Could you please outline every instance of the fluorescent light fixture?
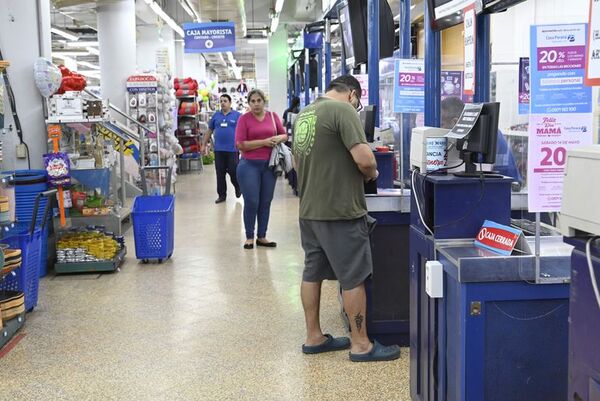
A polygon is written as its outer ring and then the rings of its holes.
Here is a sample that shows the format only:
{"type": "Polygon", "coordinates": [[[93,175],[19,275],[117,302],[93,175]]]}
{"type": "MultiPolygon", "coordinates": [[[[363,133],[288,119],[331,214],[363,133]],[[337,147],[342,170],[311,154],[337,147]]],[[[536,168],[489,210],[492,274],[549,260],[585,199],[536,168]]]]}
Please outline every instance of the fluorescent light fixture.
{"type": "Polygon", "coordinates": [[[99,42],[97,41],[78,41],[74,42],[67,42],[66,45],[68,47],[85,47],[92,46],[97,47],[99,46],[99,42]]]}
{"type": "Polygon", "coordinates": [[[99,50],[93,47],[87,47],[86,49],[90,54],[99,56],[100,54],[99,50]]]}
{"type": "Polygon", "coordinates": [[[93,64],[89,62],[81,61],[77,61],[77,62],[79,65],[87,67],[91,69],[98,70],[101,68],[97,65],[93,64]]]}
{"type": "Polygon", "coordinates": [[[296,40],[294,38],[290,38],[287,40],[288,44],[292,44],[295,43],[296,40]]]}
{"type": "Polygon", "coordinates": [[[99,79],[100,77],[100,71],[94,70],[79,70],[78,73],[87,77],[99,79]]]}
{"type": "Polygon", "coordinates": [[[270,30],[271,34],[275,33],[278,27],[279,21],[279,15],[277,14],[276,16],[271,19],[271,26],[270,30]]]}
{"type": "Polygon", "coordinates": [[[330,31],[333,32],[334,32],[339,28],[340,24],[339,23],[332,26],[330,31]]]}
{"type": "Polygon", "coordinates": [[[227,54],[228,59],[232,67],[236,67],[236,60],[235,60],[232,52],[230,51],[228,51],[227,54]]]}
{"type": "Polygon", "coordinates": [[[159,4],[154,1],[150,0],[145,0],[146,3],[150,5],[150,8],[178,34],[182,37],[184,37],[184,32],[182,28],[167,14],[164,11],[159,4]]]}
{"type": "Polygon", "coordinates": [[[275,13],[278,14],[280,13],[283,7],[284,1],[285,0],[277,0],[275,4],[275,13]]]}
{"type": "Polygon", "coordinates": [[[400,14],[398,14],[394,16],[393,19],[394,20],[399,20],[400,16],[400,14]]]}
{"type": "Polygon", "coordinates": [[[416,4],[412,4],[414,5],[411,5],[410,10],[413,10],[416,6],[416,4]]]}
{"type": "Polygon", "coordinates": [[[194,20],[195,21],[199,21],[200,17],[193,6],[188,0],[179,0],[179,2],[182,7],[194,20]]]}
{"type": "Polygon", "coordinates": [[[51,27],[51,32],[63,37],[72,41],[76,41],[80,38],[79,37],[78,35],[70,31],[56,27],[51,27]]]}
{"type": "Polygon", "coordinates": [[[86,56],[90,54],[88,51],[60,51],[54,52],[53,50],[52,55],[54,57],[65,59],[65,57],[67,57],[86,56]]]}
{"type": "Polygon", "coordinates": [[[249,44],[267,44],[268,42],[268,40],[266,39],[248,39],[247,42],[249,44]]]}
{"type": "Polygon", "coordinates": [[[400,28],[396,28],[395,31],[397,34],[399,32],[400,28]]]}

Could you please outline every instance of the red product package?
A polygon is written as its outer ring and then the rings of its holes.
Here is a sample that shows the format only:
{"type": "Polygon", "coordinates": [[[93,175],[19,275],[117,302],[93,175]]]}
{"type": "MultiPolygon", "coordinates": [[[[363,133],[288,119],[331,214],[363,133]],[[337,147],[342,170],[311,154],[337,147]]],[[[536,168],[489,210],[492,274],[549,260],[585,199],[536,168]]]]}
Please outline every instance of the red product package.
{"type": "Polygon", "coordinates": [[[198,104],[194,102],[181,102],[178,114],[181,115],[196,115],[198,112],[198,104]]]}
{"type": "Polygon", "coordinates": [[[59,94],[63,94],[67,91],[82,91],[86,87],[87,83],[85,78],[80,74],[71,71],[63,65],[60,65],[59,68],[63,77],[61,85],[59,89],[56,93],[59,94]]]}

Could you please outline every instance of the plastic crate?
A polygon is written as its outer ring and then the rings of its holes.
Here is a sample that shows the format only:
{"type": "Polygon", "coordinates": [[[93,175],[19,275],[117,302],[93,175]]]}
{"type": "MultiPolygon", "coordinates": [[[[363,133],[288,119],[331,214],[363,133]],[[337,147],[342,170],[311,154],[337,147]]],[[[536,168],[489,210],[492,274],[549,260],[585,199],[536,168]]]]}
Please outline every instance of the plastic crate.
{"type": "Polygon", "coordinates": [[[5,237],[0,242],[8,245],[12,248],[17,248],[21,249],[21,267],[12,274],[8,275],[3,282],[0,282],[0,290],[22,291],[25,295],[25,310],[30,311],[37,306],[39,285],[41,241],[42,233],[38,226],[31,235],[29,229],[29,224],[17,223],[4,233],[5,237]]]}
{"type": "Polygon", "coordinates": [[[166,259],[172,255],[174,247],[174,195],[165,195],[163,196],[139,196],[135,198],[132,212],[136,257],[143,260],[150,259],[166,259]]]}

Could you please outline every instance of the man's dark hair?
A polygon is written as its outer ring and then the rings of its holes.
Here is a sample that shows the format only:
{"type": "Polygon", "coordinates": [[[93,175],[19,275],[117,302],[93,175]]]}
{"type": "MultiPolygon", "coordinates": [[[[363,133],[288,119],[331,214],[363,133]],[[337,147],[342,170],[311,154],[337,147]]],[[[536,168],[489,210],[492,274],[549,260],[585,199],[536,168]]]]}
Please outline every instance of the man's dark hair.
{"type": "Polygon", "coordinates": [[[219,97],[223,98],[227,98],[230,103],[232,102],[232,99],[230,95],[226,94],[223,94],[219,97]]]}
{"type": "Polygon", "coordinates": [[[292,98],[291,104],[291,108],[294,108],[299,106],[300,104],[300,98],[296,96],[292,98]]]}
{"type": "Polygon", "coordinates": [[[441,109],[442,113],[447,115],[450,118],[458,118],[462,112],[464,107],[464,102],[460,98],[456,97],[448,97],[441,101],[441,109]]]}
{"type": "Polygon", "coordinates": [[[354,90],[359,98],[360,98],[362,91],[359,81],[353,76],[348,74],[349,75],[343,75],[337,78],[330,82],[329,86],[327,87],[326,91],[335,91],[339,93],[346,92],[354,90]]]}

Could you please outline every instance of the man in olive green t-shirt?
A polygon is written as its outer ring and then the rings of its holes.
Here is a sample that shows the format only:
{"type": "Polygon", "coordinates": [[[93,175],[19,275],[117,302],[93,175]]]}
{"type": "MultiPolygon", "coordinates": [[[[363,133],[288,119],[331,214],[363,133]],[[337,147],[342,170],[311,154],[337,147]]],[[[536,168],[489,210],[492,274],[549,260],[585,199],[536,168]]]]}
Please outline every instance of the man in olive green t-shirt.
{"type": "Polygon", "coordinates": [[[369,234],[374,221],[367,213],[363,182],[377,179],[378,173],[374,155],[367,143],[364,131],[356,110],[360,105],[361,86],[352,75],[345,75],[333,80],[324,95],[300,112],[294,124],[293,149],[298,179],[298,190],[300,198],[300,225],[302,245],[305,252],[305,263],[301,293],[307,329],[307,337],[302,349],[305,354],[312,354],[350,348],[350,360],[358,362],[377,361],[397,359],[401,354],[398,346],[384,346],[376,342],[371,343],[367,335],[366,322],[366,299],[364,280],[373,273],[369,234]],[[349,319],[351,334],[351,341],[346,337],[334,337],[321,331],[319,319],[321,284],[324,279],[338,280],[342,289],[344,309],[349,319]]]}

